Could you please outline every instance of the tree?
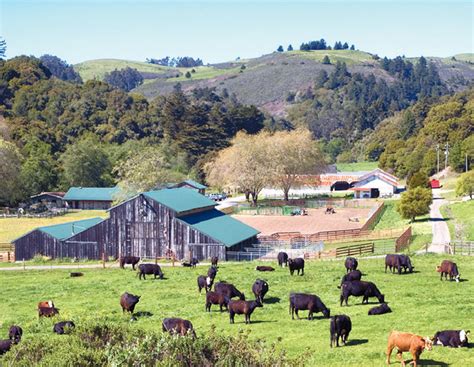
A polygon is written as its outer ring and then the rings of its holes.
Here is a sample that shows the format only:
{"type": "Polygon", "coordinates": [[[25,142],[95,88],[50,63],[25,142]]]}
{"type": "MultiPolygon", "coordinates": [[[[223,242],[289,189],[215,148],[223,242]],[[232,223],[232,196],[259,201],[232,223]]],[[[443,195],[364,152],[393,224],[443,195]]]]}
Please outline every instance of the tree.
{"type": "Polygon", "coordinates": [[[6,56],[6,51],[7,47],[5,39],[2,38],[4,37],[0,37],[0,59],[4,59],[6,56]]]}
{"type": "Polygon", "coordinates": [[[458,179],[456,183],[456,195],[458,196],[469,195],[469,196],[471,200],[473,199],[474,189],[474,170],[470,170],[470,171],[463,173],[458,179]]]}
{"type": "Polygon", "coordinates": [[[322,64],[331,64],[330,60],[328,56],[329,55],[325,55],[322,61],[322,64]]]}
{"type": "Polygon", "coordinates": [[[13,144],[0,138],[0,205],[14,205],[17,201],[21,199],[21,194],[20,174],[22,157],[17,147],[13,144]]]}
{"type": "Polygon", "coordinates": [[[353,43],[350,48],[350,50],[355,50],[355,47],[353,43]]]}
{"type": "Polygon", "coordinates": [[[158,146],[151,146],[133,152],[124,160],[115,167],[113,171],[117,174],[118,180],[118,184],[127,197],[128,196],[142,192],[151,190],[162,187],[165,183],[182,181],[186,176],[177,170],[168,159],[162,148],[158,146]]]}
{"type": "Polygon", "coordinates": [[[293,47],[290,43],[290,45],[288,45],[287,51],[293,51],[293,47]]]}
{"type": "Polygon", "coordinates": [[[56,56],[46,54],[40,57],[41,62],[50,70],[52,75],[62,80],[80,83],[82,82],[80,75],[75,71],[72,65],[68,65],[66,61],[62,60],[56,56]]]}
{"type": "Polygon", "coordinates": [[[325,84],[328,80],[328,76],[327,72],[323,69],[324,70],[320,70],[317,75],[315,81],[315,88],[318,89],[324,87],[325,84]]]}
{"type": "Polygon", "coordinates": [[[278,49],[277,47],[277,52],[283,52],[284,50],[283,46],[281,45],[279,45],[278,49]]]}
{"type": "Polygon", "coordinates": [[[313,174],[320,174],[326,166],[323,156],[317,144],[312,138],[311,132],[302,129],[289,132],[283,131],[277,132],[272,136],[268,136],[265,141],[260,141],[259,145],[268,145],[267,151],[269,152],[267,164],[271,167],[271,171],[272,183],[277,187],[283,190],[285,202],[289,200],[289,191],[299,183],[302,175],[313,174]]]}
{"type": "Polygon", "coordinates": [[[432,194],[431,189],[424,188],[420,187],[416,187],[415,189],[410,189],[402,194],[400,202],[398,203],[397,210],[401,216],[405,219],[410,219],[410,222],[413,222],[417,216],[427,215],[430,211],[430,206],[432,202],[432,194]]]}
{"type": "Polygon", "coordinates": [[[186,79],[187,78],[191,78],[191,74],[188,70],[185,74],[186,79]]]}
{"type": "Polygon", "coordinates": [[[349,49],[349,46],[347,42],[346,42],[342,45],[342,49],[349,49]]]}
{"type": "Polygon", "coordinates": [[[408,178],[407,185],[409,190],[416,188],[416,187],[429,188],[430,186],[429,178],[427,174],[421,171],[418,171],[414,173],[408,178]]]}
{"type": "Polygon", "coordinates": [[[107,155],[104,149],[95,137],[86,137],[68,146],[65,152],[61,155],[60,159],[63,168],[62,181],[64,187],[76,186],[87,187],[105,187],[113,184],[113,180],[111,176],[111,172],[112,168],[107,155]]]}
{"type": "Polygon", "coordinates": [[[110,73],[106,73],[104,77],[104,81],[117,88],[119,88],[127,92],[135,88],[143,83],[143,77],[137,69],[133,69],[127,66],[126,68],[118,70],[116,69],[110,73]]]}

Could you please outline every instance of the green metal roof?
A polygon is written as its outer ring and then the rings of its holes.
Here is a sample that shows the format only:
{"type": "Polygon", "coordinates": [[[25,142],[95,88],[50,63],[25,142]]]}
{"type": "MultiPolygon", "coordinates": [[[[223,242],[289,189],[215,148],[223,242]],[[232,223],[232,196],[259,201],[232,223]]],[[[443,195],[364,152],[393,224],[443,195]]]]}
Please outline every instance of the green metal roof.
{"type": "Polygon", "coordinates": [[[230,247],[252,237],[257,235],[259,231],[241,222],[236,219],[221,212],[215,209],[211,210],[186,216],[178,219],[186,223],[193,228],[212,238],[217,241],[223,243],[226,247],[230,247]]]}
{"type": "Polygon", "coordinates": [[[99,223],[105,219],[98,217],[92,218],[83,220],[75,221],[54,225],[41,227],[37,228],[39,230],[59,240],[64,240],[84,231],[89,228],[99,223]]]}
{"type": "Polygon", "coordinates": [[[193,180],[189,179],[185,180],[184,183],[187,183],[189,185],[201,190],[201,189],[205,189],[208,187],[206,186],[201,184],[193,180]]]}
{"type": "Polygon", "coordinates": [[[213,207],[217,204],[215,202],[200,194],[194,190],[186,188],[176,188],[172,189],[165,189],[157,191],[151,191],[142,193],[147,197],[179,213],[200,208],[213,207]]]}
{"type": "Polygon", "coordinates": [[[102,188],[98,187],[71,187],[67,192],[63,198],[63,200],[78,200],[101,201],[114,201],[114,195],[118,193],[120,189],[117,187],[102,188]]]}

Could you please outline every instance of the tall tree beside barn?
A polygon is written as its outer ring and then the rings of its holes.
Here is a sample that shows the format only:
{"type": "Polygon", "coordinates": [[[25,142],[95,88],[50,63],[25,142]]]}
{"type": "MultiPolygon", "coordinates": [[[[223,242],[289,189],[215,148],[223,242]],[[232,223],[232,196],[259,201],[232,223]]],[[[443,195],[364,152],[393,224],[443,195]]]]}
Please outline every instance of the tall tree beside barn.
{"type": "Polygon", "coordinates": [[[262,143],[268,145],[268,150],[270,151],[268,163],[272,169],[273,184],[284,191],[284,198],[287,202],[289,198],[289,191],[298,184],[301,175],[306,174],[320,174],[326,166],[323,155],[317,143],[312,138],[312,134],[307,130],[296,130],[289,132],[277,132],[262,143]]]}
{"type": "Polygon", "coordinates": [[[21,195],[20,173],[22,157],[17,147],[13,144],[0,138],[0,204],[9,205],[16,202],[21,195]]]}

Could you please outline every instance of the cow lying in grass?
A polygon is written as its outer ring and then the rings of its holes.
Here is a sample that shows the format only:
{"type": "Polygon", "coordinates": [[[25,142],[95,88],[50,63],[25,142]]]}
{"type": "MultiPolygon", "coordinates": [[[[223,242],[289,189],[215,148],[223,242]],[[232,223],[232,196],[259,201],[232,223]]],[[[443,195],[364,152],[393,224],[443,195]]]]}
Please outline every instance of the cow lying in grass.
{"type": "Polygon", "coordinates": [[[175,334],[183,336],[189,335],[196,338],[196,335],[192,324],[189,320],[185,320],[180,318],[165,318],[162,323],[162,328],[163,332],[168,332],[171,334],[175,334]]]}
{"type": "Polygon", "coordinates": [[[451,347],[455,348],[466,347],[468,346],[468,340],[469,330],[465,331],[466,330],[445,330],[443,331],[439,331],[434,335],[433,342],[435,345],[439,345],[451,347]]]}

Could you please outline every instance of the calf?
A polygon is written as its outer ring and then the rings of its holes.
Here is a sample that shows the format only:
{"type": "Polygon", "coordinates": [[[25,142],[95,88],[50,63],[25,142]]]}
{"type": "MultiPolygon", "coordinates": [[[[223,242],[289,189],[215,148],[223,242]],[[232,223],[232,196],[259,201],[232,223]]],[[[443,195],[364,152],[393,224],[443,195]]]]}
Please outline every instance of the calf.
{"type": "Polygon", "coordinates": [[[235,315],[236,314],[240,315],[243,314],[245,315],[245,323],[250,325],[250,317],[254,310],[258,307],[264,307],[258,300],[254,301],[237,300],[235,301],[231,300],[228,304],[229,313],[230,317],[230,323],[233,324],[235,315]]]}
{"type": "Polygon", "coordinates": [[[182,265],[184,267],[188,267],[195,268],[196,266],[199,262],[197,258],[192,258],[190,262],[189,263],[187,262],[183,262],[182,265]]]}
{"type": "Polygon", "coordinates": [[[235,286],[229,283],[221,282],[214,284],[214,288],[215,292],[220,293],[226,296],[230,299],[235,297],[239,297],[240,300],[245,300],[245,295],[238,290],[235,286]]]}
{"type": "Polygon", "coordinates": [[[379,315],[387,313],[391,313],[392,311],[389,306],[385,303],[383,303],[379,306],[377,306],[372,308],[368,311],[368,315],[379,315]]]}
{"type": "Polygon", "coordinates": [[[330,324],[330,347],[332,348],[334,344],[339,348],[339,338],[341,338],[342,344],[345,345],[348,337],[351,331],[352,325],[350,317],[345,315],[337,315],[331,317],[330,324]]]}
{"type": "Polygon", "coordinates": [[[358,262],[356,258],[352,257],[347,257],[345,261],[345,264],[346,272],[352,271],[356,270],[358,266],[358,262]]]}
{"type": "Polygon", "coordinates": [[[362,274],[360,270],[354,270],[346,274],[342,277],[341,284],[341,285],[337,287],[340,288],[342,284],[343,283],[347,281],[361,280],[362,274]]]}
{"type": "Polygon", "coordinates": [[[269,266],[257,266],[256,269],[258,271],[266,272],[269,271],[274,271],[275,269],[273,267],[269,266]]]}
{"type": "Polygon", "coordinates": [[[269,288],[268,283],[263,280],[257,279],[254,283],[252,287],[252,292],[254,293],[256,300],[263,304],[263,300],[266,293],[268,292],[269,288]]]}
{"type": "Polygon", "coordinates": [[[59,314],[59,309],[54,307],[39,307],[38,309],[38,313],[39,317],[52,317],[59,314]]]}
{"type": "Polygon", "coordinates": [[[279,266],[281,267],[289,265],[288,264],[288,258],[289,258],[287,253],[285,252],[279,252],[277,256],[279,266]]]}
{"type": "Polygon", "coordinates": [[[198,288],[200,293],[203,288],[205,289],[206,293],[211,290],[213,283],[214,279],[209,277],[209,276],[200,275],[197,279],[198,288]]]}
{"type": "Polygon", "coordinates": [[[138,272],[139,278],[141,281],[142,277],[145,281],[146,279],[145,275],[154,275],[154,280],[158,275],[160,279],[163,279],[163,274],[159,265],[155,264],[147,263],[143,264],[138,265],[138,272]]]}
{"type": "Polygon", "coordinates": [[[67,334],[72,331],[75,327],[75,325],[73,321],[61,321],[63,322],[56,323],[53,328],[53,332],[58,334],[60,335],[67,334]]]}
{"type": "Polygon", "coordinates": [[[300,258],[295,258],[297,259],[288,259],[288,266],[290,270],[290,274],[293,275],[293,274],[296,269],[298,275],[300,275],[300,269],[301,271],[301,275],[304,275],[304,259],[300,258]]]}
{"type": "Polygon", "coordinates": [[[133,314],[136,304],[138,303],[141,296],[137,296],[126,292],[121,296],[120,300],[120,304],[122,308],[123,313],[126,311],[131,313],[133,314]]]}
{"type": "Polygon", "coordinates": [[[171,334],[175,334],[183,336],[190,334],[192,337],[196,337],[196,335],[192,323],[188,320],[186,320],[179,318],[165,318],[162,323],[162,328],[163,332],[168,332],[171,334]]]}
{"type": "Polygon", "coordinates": [[[313,321],[313,313],[322,312],[325,318],[330,318],[330,311],[324,304],[318,296],[310,294],[296,293],[291,293],[289,299],[289,311],[294,321],[294,313],[299,320],[298,310],[309,310],[308,319],[313,321]]]}
{"type": "Polygon", "coordinates": [[[42,307],[45,308],[53,308],[54,306],[54,304],[52,300],[48,300],[50,301],[41,301],[39,302],[37,308],[38,306],[38,309],[42,307]]]}
{"type": "Polygon", "coordinates": [[[432,350],[432,343],[431,339],[427,337],[425,338],[414,334],[395,331],[392,331],[389,336],[387,350],[387,364],[390,365],[390,360],[391,354],[394,348],[398,349],[397,353],[397,357],[401,362],[403,367],[405,364],[402,355],[403,352],[408,352],[412,353],[413,361],[409,363],[412,364],[416,367],[420,356],[424,349],[427,349],[428,351],[432,350]]]}
{"type": "Polygon", "coordinates": [[[220,310],[222,313],[223,309],[223,305],[228,311],[228,304],[230,300],[230,298],[220,293],[211,291],[206,293],[206,311],[209,312],[211,311],[211,305],[218,305],[220,306],[220,310]]]}
{"type": "Polygon", "coordinates": [[[217,269],[218,262],[218,258],[219,257],[215,256],[211,258],[211,266],[216,267],[217,269]]]}
{"type": "Polygon", "coordinates": [[[23,332],[22,328],[21,327],[16,325],[12,325],[9,329],[9,339],[15,341],[19,342],[21,339],[23,332]]]}
{"type": "Polygon", "coordinates": [[[440,280],[442,280],[444,274],[446,281],[447,279],[448,274],[451,281],[453,279],[457,282],[459,282],[459,278],[460,276],[456,263],[452,262],[448,260],[443,260],[440,266],[437,266],[437,272],[440,272],[441,274],[440,280]]]}
{"type": "Polygon", "coordinates": [[[362,304],[366,303],[368,304],[369,297],[376,297],[380,303],[384,303],[385,297],[380,292],[374,283],[370,282],[362,281],[343,282],[341,286],[340,306],[342,306],[344,301],[348,306],[348,299],[350,295],[358,297],[363,296],[362,304]]]}
{"type": "Polygon", "coordinates": [[[469,330],[465,331],[466,330],[445,330],[443,331],[439,331],[434,335],[433,342],[435,345],[439,345],[451,347],[455,348],[462,347],[468,347],[468,340],[469,330]]]}
{"type": "Polygon", "coordinates": [[[18,344],[19,343],[21,338],[20,339],[16,339],[0,340],[0,355],[7,353],[11,348],[14,344],[18,344]]]}
{"type": "Polygon", "coordinates": [[[130,264],[132,265],[132,269],[135,270],[136,263],[137,265],[140,260],[140,257],[130,256],[122,256],[119,261],[120,263],[120,268],[124,269],[125,268],[125,264],[130,264]]]}

